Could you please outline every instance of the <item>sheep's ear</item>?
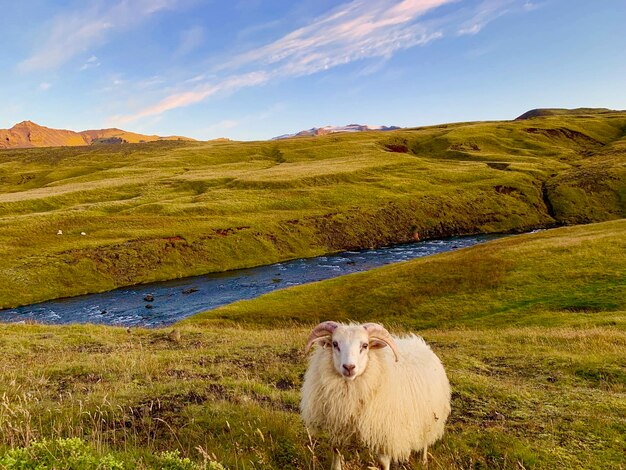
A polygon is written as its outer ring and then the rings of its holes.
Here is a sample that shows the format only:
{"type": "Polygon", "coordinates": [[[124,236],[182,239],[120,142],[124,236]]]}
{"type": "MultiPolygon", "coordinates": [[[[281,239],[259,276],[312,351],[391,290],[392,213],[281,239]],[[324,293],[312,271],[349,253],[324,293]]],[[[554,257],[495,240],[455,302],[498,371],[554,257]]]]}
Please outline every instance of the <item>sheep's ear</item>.
{"type": "Polygon", "coordinates": [[[385,347],[388,345],[384,342],[376,339],[370,339],[369,344],[369,348],[372,349],[380,349],[385,347]]]}
{"type": "Polygon", "coordinates": [[[324,337],[320,337],[309,340],[305,348],[305,355],[308,354],[309,350],[311,349],[312,345],[316,343],[320,343],[324,349],[328,345],[330,344],[331,340],[330,341],[330,336],[322,336],[324,337]]]}
{"type": "Polygon", "coordinates": [[[331,321],[326,321],[317,325],[313,330],[308,337],[307,342],[305,349],[305,355],[307,354],[313,344],[316,342],[328,339],[339,325],[337,322],[331,321]]]}

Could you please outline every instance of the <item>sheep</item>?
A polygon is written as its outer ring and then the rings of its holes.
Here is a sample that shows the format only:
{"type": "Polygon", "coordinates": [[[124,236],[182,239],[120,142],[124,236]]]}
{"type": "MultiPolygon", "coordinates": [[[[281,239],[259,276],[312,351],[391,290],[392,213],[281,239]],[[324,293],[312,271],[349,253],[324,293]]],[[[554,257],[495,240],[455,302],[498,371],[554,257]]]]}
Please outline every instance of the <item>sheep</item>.
{"type": "Polygon", "coordinates": [[[342,470],[342,458],[339,448],[350,442],[358,442],[377,455],[383,470],[389,470],[391,462],[407,461],[413,451],[422,451],[422,461],[426,465],[428,448],[443,436],[445,423],[450,412],[450,386],[442,363],[422,338],[413,334],[403,337],[392,337],[383,326],[375,323],[348,324],[326,321],[317,325],[309,335],[305,349],[306,355],[314,343],[322,344],[312,354],[303,382],[300,409],[304,424],[314,434],[327,431],[333,446],[332,470],[342,470]]]}

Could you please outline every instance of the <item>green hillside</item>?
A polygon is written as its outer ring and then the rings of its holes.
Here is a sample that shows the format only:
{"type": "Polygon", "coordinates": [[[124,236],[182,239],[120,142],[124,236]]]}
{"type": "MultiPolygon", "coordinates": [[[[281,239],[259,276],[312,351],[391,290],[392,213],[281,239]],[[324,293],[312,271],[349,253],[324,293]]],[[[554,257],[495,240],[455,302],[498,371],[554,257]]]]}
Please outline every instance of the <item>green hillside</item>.
{"type": "Polygon", "coordinates": [[[626,216],[626,112],[605,112],[597,114],[555,115],[515,121],[452,124],[387,132],[372,132],[260,142],[162,142],[142,144],[0,151],[0,308],[53,298],[112,289],[120,286],[264,264],[295,257],[311,256],[343,249],[374,246],[428,237],[483,232],[523,231],[536,227],[607,220],[626,216]]]}
{"type": "MultiPolygon", "coordinates": [[[[168,329],[152,330],[89,326],[0,325],[0,464],[3,450],[28,444],[33,439],[78,437],[86,442],[46,443],[45,456],[61,468],[78,455],[125,464],[127,468],[200,468],[205,457],[232,469],[327,469],[328,440],[309,438],[298,415],[299,390],[306,362],[302,349],[311,327],[321,318],[381,321],[395,332],[416,331],[430,343],[446,367],[453,389],[452,412],[444,439],[432,448],[429,468],[462,469],[580,468],[591,469],[621,469],[626,465],[626,219],[510,237],[474,247],[305,286],[299,286],[203,314],[168,329]],[[164,464],[174,450],[198,463],[198,467],[164,464]]],[[[366,468],[374,461],[363,448],[349,450],[347,470],[366,468]]],[[[41,444],[22,451],[22,462],[42,453],[41,444]]],[[[407,468],[422,468],[418,457],[407,468]]]]}
{"type": "Polygon", "coordinates": [[[573,109],[559,108],[540,108],[536,109],[533,109],[523,114],[517,118],[518,120],[549,116],[570,116],[575,115],[579,116],[603,114],[611,114],[619,111],[603,108],[577,108],[573,109]]]}

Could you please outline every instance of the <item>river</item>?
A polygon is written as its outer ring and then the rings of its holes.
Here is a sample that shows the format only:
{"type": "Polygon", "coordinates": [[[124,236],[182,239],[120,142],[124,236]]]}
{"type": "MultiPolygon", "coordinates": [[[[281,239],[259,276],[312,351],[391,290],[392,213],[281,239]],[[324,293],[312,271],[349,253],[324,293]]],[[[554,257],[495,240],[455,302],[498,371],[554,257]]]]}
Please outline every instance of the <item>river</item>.
{"type": "Polygon", "coordinates": [[[269,265],[122,288],[102,293],[59,299],[11,309],[0,310],[0,322],[18,322],[33,321],[46,324],[88,323],[127,326],[159,327],[171,324],[198,313],[216,308],[239,300],[250,299],[283,288],[318,281],[352,273],[364,271],[384,265],[413,259],[467,247],[497,238],[503,235],[475,235],[417,242],[359,251],[347,251],[330,255],[288,261],[269,265]]]}

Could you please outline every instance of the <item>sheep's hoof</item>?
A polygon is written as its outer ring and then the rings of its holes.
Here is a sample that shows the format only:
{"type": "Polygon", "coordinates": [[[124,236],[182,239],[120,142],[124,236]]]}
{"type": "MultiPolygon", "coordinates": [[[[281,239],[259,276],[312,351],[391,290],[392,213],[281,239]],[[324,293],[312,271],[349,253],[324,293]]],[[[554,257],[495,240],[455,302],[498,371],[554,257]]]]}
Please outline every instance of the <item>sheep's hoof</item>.
{"type": "Polygon", "coordinates": [[[343,459],[341,454],[336,448],[333,452],[333,454],[332,465],[331,470],[342,470],[342,461],[343,459]]]}
{"type": "Polygon", "coordinates": [[[380,466],[381,470],[390,470],[391,466],[391,459],[389,456],[380,454],[378,457],[378,459],[380,466]]]}

